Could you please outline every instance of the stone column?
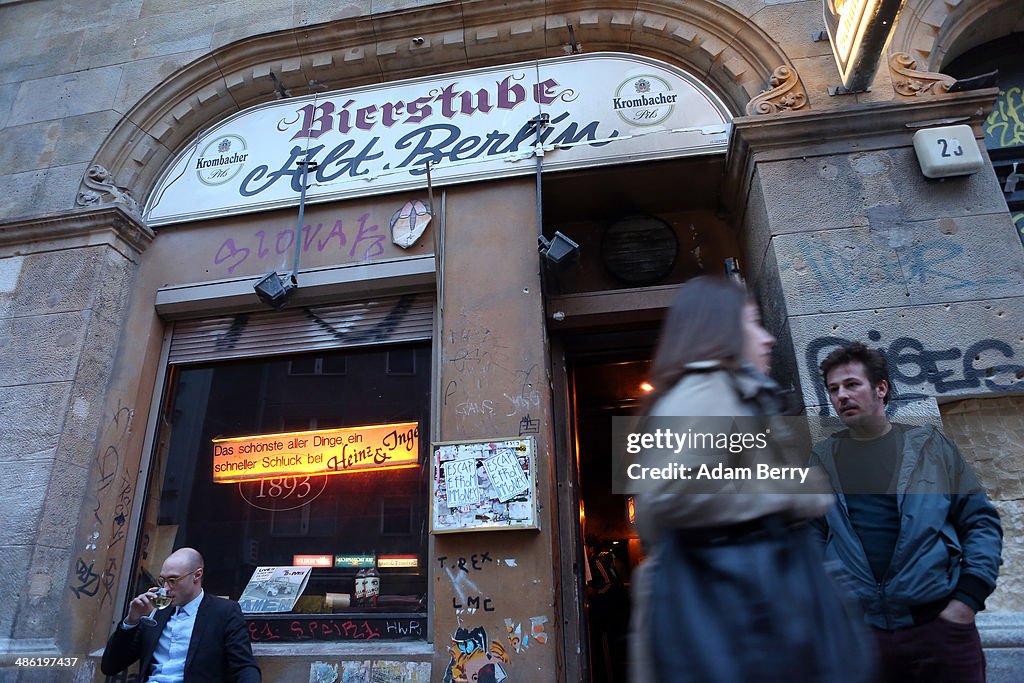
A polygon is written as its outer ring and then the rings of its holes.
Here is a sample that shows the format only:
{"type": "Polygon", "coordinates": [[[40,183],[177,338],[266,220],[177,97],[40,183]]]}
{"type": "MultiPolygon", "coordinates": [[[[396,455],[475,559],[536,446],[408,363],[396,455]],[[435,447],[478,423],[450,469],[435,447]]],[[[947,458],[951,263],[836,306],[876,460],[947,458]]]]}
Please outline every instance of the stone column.
{"type": "MultiPolygon", "coordinates": [[[[995,99],[995,89],[856,106],[825,112],[809,111],[737,118],[729,173],[737,188],[735,201],[744,249],[746,278],[762,298],[769,326],[781,338],[779,378],[798,388],[810,415],[831,413],[817,364],[843,340],[860,340],[886,353],[895,389],[897,413],[940,416],[978,472],[1001,513],[1008,547],[1021,535],[1020,474],[1024,460],[1019,448],[1003,448],[1000,442],[1014,443],[1012,425],[993,437],[991,430],[967,429],[950,421],[949,401],[976,397],[1004,411],[1008,401],[1019,411],[1019,401],[1006,393],[1024,391],[1024,253],[994,174],[987,168],[969,176],[932,180],[922,175],[912,144],[913,132],[923,127],[969,122],[981,146],[981,124],[995,99]]],[[[1002,613],[979,617],[993,670],[1009,671],[1024,660],[1021,605],[1006,597],[1006,586],[1019,585],[1024,569],[1019,553],[1007,551],[998,590],[989,603],[1002,613]]],[[[972,408],[955,414],[984,413],[972,408]]]]}
{"type": "Polygon", "coordinates": [[[4,570],[0,576],[0,593],[8,598],[0,603],[0,651],[83,655],[88,641],[76,635],[82,624],[89,625],[104,602],[110,603],[112,582],[104,580],[108,546],[124,524],[126,512],[115,513],[121,483],[114,455],[98,450],[99,432],[112,416],[124,427],[130,417],[103,415],[107,386],[120,342],[137,259],[154,235],[131,214],[111,206],[8,223],[0,227],[0,492],[0,513],[6,522],[0,531],[0,553],[4,558],[4,570]],[[96,529],[77,531],[93,522],[96,529]]]}
{"type": "Polygon", "coordinates": [[[448,647],[457,628],[484,629],[487,651],[470,656],[470,671],[488,661],[499,663],[513,681],[553,681],[558,679],[557,662],[561,641],[557,629],[553,543],[557,542],[555,503],[552,493],[551,410],[548,351],[539,273],[534,182],[532,178],[475,185],[448,191],[443,252],[443,309],[440,328],[440,436],[444,441],[535,436],[540,531],[489,531],[442,534],[433,538],[432,608],[434,653],[433,680],[441,681],[450,661],[448,647]]]}

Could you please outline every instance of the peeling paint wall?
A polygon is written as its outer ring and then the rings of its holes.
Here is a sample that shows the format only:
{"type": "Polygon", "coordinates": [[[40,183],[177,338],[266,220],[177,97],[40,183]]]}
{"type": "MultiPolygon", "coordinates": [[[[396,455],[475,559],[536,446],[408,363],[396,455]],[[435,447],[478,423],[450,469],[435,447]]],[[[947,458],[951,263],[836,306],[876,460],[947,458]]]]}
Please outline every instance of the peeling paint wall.
{"type": "Polygon", "coordinates": [[[441,401],[440,432],[442,441],[533,435],[537,444],[536,468],[540,517],[540,531],[494,531],[444,534],[433,537],[433,627],[435,647],[434,671],[446,671],[444,680],[451,681],[451,670],[475,671],[484,666],[501,667],[512,681],[548,680],[556,669],[554,648],[548,645],[555,601],[552,553],[554,513],[550,474],[552,469],[550,383],[536,241],[535,187],[531,179],[449,191],[443,252],[445,279],[441,336],[441,401]]]}

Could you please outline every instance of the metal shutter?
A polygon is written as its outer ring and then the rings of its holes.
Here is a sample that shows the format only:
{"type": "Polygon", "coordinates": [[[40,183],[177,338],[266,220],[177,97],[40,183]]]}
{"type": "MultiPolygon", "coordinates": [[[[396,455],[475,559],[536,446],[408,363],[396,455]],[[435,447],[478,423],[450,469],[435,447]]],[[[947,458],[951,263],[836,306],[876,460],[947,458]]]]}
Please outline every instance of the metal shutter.
{"type": "Polygon", "coordinates": [[[431,339],[434,296],[430,291],[372,300],[302,307],[279,312],[241,313],[227,316],[175,323],[169,357],[170,364],[184,364],[229,359],[300,353],[328,349],[348,348],[431,339]]]}

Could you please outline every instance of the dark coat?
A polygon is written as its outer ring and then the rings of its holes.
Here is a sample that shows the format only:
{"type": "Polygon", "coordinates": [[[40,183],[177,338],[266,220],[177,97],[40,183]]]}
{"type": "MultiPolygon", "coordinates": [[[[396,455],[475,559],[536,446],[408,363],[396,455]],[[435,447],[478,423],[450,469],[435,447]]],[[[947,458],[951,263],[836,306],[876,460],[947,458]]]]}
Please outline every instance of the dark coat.
{"type": "MultiPolygon", "coordinates": [[[[253,655],[247,629],[239,605],[233,601],[205,594],[198,608],[184,668],[184,683],[261,683],[261,673],[253,655]]],[[[101,661],[101,670],[106,676],[122,672],[136,662],[140,662],[140,680],[145,680],[153,663],[153,654],[163,630],[172,614],[172,609],[163,609],[156,613],[157,626],[147,626],[141,623],[134,628],[124,629],[119,624],[109,639],[101,661]]]]}

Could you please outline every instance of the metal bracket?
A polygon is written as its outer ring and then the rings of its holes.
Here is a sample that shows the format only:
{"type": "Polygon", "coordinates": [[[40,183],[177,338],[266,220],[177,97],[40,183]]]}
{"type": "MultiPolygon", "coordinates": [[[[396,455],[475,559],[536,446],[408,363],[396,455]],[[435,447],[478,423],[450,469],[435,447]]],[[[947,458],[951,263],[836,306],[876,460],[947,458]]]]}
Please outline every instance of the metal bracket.
{"type": "Polygon", "coordinates": [[[839,85],[840,86],[828,86],[828,92],[829,96],[846,95],[870,92],[871,88],[870,87],[860,90],[850,90],[843,86],[839,85]]]}
{"type": "Polygon", "coordinates": [[[574,28],[573,24],[569,23],[567,26],[570,44],[570,54],[578,54],[582,52],[582,47],[576,40],[574,28]]]}

